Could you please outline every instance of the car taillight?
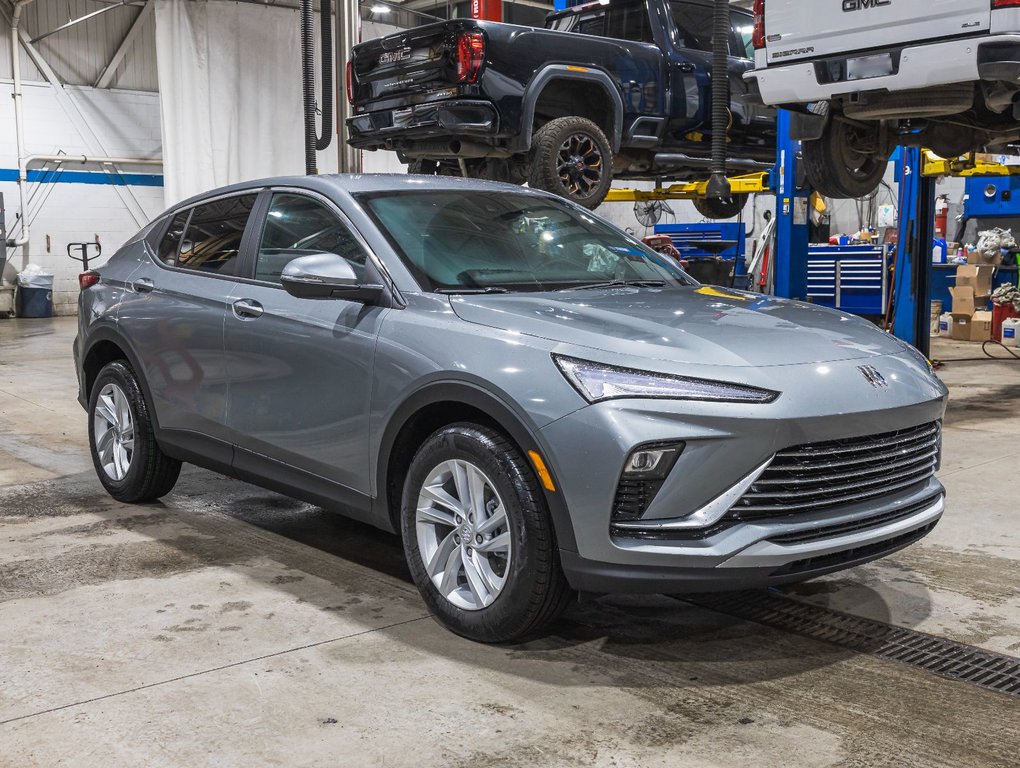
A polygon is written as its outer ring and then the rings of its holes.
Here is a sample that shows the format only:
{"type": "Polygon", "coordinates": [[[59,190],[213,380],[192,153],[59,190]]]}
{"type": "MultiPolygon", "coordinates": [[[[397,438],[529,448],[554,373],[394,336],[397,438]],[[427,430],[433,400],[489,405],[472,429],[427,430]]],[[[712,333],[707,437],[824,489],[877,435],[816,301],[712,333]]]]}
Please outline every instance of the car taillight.
{"type": "Polygon", "coordinates": [[[345,81],[347,100],[350,105],[354,105],[353,76],[353,62],[349,59],[346,64],[345,81]]]}
{"type": "Polygon", "coordinates": [[[755,49],[761,49],[766,46],[765,23],[765,0],[755,0],[753,8],[753,17],[754,21],[752,42],[755,49]]]}
{"type": "Polygon", "coordinates": [[[84,290],[99,283],[100,281],[100,274],[92,269],[79,274],[78,278],[80,289],[84,290]]]}
{"type": "Polygon", "coordinates": [[[474,83],[477,79],[484,60],[484,39],[481,32],[463,32],[458,35],[456,54],[456,77],[458,82],[465,83],[474,83]]]}
{"type": "Polygon", "coordinates": [[[991,6],[993,10],[1001,8],[1020,7],[1020,0],[992,0],[991,6]]]}

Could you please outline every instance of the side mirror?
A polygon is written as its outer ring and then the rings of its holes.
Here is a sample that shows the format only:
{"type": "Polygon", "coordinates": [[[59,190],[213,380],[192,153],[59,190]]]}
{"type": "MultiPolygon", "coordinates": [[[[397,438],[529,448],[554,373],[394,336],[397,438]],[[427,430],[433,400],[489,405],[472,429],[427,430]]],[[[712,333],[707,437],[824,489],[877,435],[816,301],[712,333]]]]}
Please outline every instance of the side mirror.
{"type": "Polygon", "coordinates": [[[352,266],[343,258],[333,253],[321,252],[298,257],[290,261],[283,269],[281,275],[282,286],[289,294],[298,298],[319,299],[327,299],[334,298],[365,303],[375,303],[383,293],[383,286],[379,285],[359,283],[352,266]]]}

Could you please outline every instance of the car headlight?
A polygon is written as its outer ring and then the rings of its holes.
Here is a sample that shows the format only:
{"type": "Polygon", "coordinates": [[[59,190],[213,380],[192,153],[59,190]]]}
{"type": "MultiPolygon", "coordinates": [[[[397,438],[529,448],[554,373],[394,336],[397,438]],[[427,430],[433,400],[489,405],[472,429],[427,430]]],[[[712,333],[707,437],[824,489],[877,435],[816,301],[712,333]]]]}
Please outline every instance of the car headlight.
{"type": "Polygon", "coordinates": [[[758,403],[770,403],[779,396],[779,392],[737,384],[624,368],[553,354],[553,359],[563,374],[585,399],[592,403],[615,398],[643,398],[758,403]]]}

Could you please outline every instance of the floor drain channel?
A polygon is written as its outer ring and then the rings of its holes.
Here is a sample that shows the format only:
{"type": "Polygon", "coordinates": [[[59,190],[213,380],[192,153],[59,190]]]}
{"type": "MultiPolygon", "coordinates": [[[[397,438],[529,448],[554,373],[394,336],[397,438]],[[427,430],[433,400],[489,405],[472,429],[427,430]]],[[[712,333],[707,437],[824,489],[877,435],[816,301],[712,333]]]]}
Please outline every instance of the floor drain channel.
{"type": "Polygon", "coordinates": [[[744,619],[830,643],[854,651],[910,665],[949,679],[965,682],[1020,698],[1020,658],[995,653],[935,636],[816,606],[773,594],[752,592],[684,597],[687,602],[744,619]]]}

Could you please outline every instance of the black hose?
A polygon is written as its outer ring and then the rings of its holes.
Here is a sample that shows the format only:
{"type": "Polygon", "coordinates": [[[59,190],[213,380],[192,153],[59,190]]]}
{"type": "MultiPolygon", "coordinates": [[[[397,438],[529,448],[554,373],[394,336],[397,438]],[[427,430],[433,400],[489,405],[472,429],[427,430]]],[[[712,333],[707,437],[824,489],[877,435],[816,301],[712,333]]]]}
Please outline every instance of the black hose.
{"type": "Polygon", "coordinates": [[[334,53],[332,35],[332,0],[320,0],[320,23],[322,104],[321,137],[316,138],[316,149],[320,151],[327,149],[331,145],[333,130],[334,92],[333,81],[333,57],[334,53]]]}
{"type": "Polygon", "coordinates": [[[711,174],[706,190],[706,196],[721,199],[728,199],[730,195],[730,185],[726,175],[727,132],[729,119],[730,96],[728,62],[731,25],[729,0],[715,0],[713,16],[713,48],[711,81],[712,95],[711,129],[712,133],[710,169],[711,174]]]}
{"type": "Polygon", "coordinates": [[[305,171],[308,176],[317,174],[316,147],[317,143],[315,120],[315,84],[313,39],[314,29],[313,0],[301,0],[300,13],[300,30],[302,78],[304,129],[305,171]]]}

